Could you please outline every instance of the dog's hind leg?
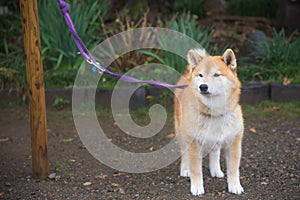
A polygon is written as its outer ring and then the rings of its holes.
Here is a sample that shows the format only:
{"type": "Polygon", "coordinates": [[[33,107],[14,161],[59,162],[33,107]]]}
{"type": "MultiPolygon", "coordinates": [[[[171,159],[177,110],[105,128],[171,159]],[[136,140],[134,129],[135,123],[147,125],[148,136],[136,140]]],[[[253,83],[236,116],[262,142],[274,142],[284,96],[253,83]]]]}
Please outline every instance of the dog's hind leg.
{"type": "Polygon", "coordinates": [[[202,157],[197,141],[194,140],[190,146],[188,152],[188,157],[190,169],[191,189],[191,193],[196,196],[196,195],[200,195],[205,193],[203,185],[202,165],[202,157]]]}
{"type": "Polygon", "coordinates": [[[190,169],[188,155],[187,151],[183,152],[182,153],[181,159],[180,170],[180,176],[185,177],[190,177],[190,169]]]}
{"type": "Polygon", "coordinates": [[[221,147],[219,146],[215,147],[214,147],[209,154],[209,163],[210,173],[212,177],[224,178],[224,174],[221,169],[220,164],[220,157],[221,147]]]}

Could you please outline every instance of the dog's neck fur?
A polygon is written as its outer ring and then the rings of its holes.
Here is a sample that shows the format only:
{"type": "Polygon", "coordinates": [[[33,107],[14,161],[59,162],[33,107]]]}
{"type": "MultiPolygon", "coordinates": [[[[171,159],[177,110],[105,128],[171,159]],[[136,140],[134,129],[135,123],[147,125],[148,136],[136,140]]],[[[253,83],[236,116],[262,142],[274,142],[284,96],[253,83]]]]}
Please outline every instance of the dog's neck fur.
{"type": "Polygon", "coordinates": [[[224,95],[226,96],[199,96],[200,99],[199,104],[199,110],[200,114],[205,115],[211,117],[220,117],[225,115],[230,112],[234,111],[238,105],[238,101],[231,103],[237,98],[232,98],[239,94],[240,96],[240,89],[233,89],[232,93],[226,94],[224,95]]]}

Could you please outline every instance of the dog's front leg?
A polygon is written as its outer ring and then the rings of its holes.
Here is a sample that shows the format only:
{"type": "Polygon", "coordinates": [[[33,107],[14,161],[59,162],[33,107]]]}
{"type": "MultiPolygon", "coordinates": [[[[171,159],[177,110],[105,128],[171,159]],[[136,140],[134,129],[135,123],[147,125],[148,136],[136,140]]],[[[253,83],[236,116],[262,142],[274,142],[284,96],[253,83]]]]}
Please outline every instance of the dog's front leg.
{"type": "Polygon", "coordinates": [[[202,165],[202,157],[199,150],[201,150],[199,148],[196,140],[194,140],[189,148],[188,153],[189,164],[190,170],[191,188],[191,192],[194,196],[203,194],[205,193],[203,185],[202,165]]]}
{"type": "Polygon", "coordinates": [[[241,149],[242,131],[240,134],[236,136],[231,145],[225,149],[225,153],[227,168],[227,176],[228,188],[229,192],[236,194],[240,194],[244,191],[243,188],[240,183],[239,170],[240,161],[241,155],[241,149]]]}

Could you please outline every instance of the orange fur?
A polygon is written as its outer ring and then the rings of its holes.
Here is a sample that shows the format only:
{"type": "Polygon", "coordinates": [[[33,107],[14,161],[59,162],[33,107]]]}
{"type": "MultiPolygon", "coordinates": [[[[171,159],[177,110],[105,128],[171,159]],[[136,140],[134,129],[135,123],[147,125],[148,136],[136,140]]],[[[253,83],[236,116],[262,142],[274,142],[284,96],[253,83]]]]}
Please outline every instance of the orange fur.
{"type": "Polygon", "coordinates": [[[226,161],[227,165],[227,179],[229,192],[239,194],[243,192],[243,188],[240,184],[239,175],[239,168],[241,153],[241,143],[243,132],[243,119],[240,105],[239,104],[241,83],[238,79],[236,71],[236,58],[232,49],[227,49],[222,56],[205,56],[201,55],[201,51],[195,50],[190,50],[187,56],[188,62],[187,70],[178,82],[178,85],[184,84],[188,84],[187,89],[176,89],[174,101],[175,107],[174,111],[175,127],[176,136],[180,145],[182,154],[180,175],[191,178],[191,191],[193,195],[199,195],[204,193],[202,170],[202,158],[208,154],[210,155],[210,169],[211,175],[220,178],[224,176],[219,163],[220,152],[221,148],[225,150],[226,161]]]}

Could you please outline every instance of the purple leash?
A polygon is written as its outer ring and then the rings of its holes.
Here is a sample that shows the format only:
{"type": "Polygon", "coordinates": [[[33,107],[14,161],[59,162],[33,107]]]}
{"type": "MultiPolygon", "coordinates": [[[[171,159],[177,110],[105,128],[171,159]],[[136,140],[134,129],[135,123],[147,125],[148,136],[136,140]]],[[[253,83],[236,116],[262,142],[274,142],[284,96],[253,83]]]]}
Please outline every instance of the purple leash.
{"type": "Polygon", "coordinates": [[[156,81],[148,80],[140,80],[136,78],[124,75],[119,74],[109,71],[109,70],[102,67],[99,62],[97,62],[84,44],[78,35],[71,18],[68,12],[69,10],[69,4],[62,0],[57,0],[58,3],[62,14],[64,17],[66,23],[73,37],[75,43],[80,52],[81,55],[86,61],[94,66],[92,69],[94,71],[98,71],[99,73],[103,73],[102,72],[111,76],[117,78],[126,82],[137,83],[145,83],[154,86],[169,88],[184,88],[188,86],[189,85],[174,85],[166,83],[156,81]]]}

